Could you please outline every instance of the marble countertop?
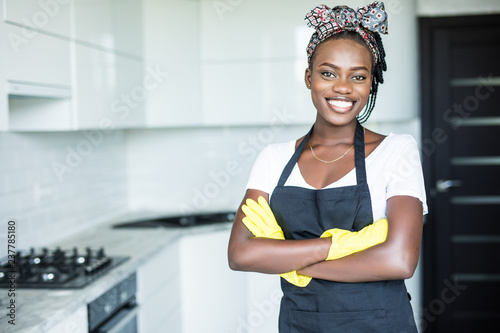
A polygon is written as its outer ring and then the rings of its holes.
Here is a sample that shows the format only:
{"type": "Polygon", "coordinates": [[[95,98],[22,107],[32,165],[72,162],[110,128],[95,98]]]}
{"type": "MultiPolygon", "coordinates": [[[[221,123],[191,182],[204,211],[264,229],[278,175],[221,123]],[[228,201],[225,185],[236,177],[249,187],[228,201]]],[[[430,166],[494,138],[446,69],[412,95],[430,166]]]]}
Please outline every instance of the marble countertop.
{"type": "MultiPolygon", "coordinates": [[[[228,230],[231,226],[230,222],[188,227],[128,228],[113,229],[112,225],[118,222],[153,217],[152,213],[139,213],[129,214],[125,217],[117,218],[86,230],[75,236],[55,244],[63,249],[69,249],[75,246],[83,251],[85,247],[97,248],[104,247],[107,255],[112,256],[131,256],[128,260],[86,287],[81,289],[16,289],[16,326],[8,324],[9,317],[2,315],[0,319],[1,332],[32,333],[39,333],[47,330],[59,323],[80,308],[93,300],[118,282],[134,272],[150,258],[163,249],[187,234],[212,232],[219,230],[228,230]]],[[[5,309],[8,304],[9,300],[5,289],[0,289],[0,308],[5,309]]],[[[5,313],[4,309],[1,313],[5,313]]]]}

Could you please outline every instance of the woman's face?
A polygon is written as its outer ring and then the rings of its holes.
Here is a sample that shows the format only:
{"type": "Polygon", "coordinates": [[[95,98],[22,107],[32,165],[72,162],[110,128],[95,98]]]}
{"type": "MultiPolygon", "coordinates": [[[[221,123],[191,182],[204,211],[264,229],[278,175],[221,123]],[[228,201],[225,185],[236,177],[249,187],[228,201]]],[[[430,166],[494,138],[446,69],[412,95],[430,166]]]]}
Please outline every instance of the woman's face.
{"type": "Polygon", "coordinates": [[[311,68],[306,69],[305,77],[306,85],[310,86],[312,100],[317,110],[317,121],[325,121],[330,124],[341,125],[351,122],[362,110],[367,103],[372,81],[372,67],[371,54],[366,47],[354,41],[347,39],[325,40],[317,47],[311,68]]]}

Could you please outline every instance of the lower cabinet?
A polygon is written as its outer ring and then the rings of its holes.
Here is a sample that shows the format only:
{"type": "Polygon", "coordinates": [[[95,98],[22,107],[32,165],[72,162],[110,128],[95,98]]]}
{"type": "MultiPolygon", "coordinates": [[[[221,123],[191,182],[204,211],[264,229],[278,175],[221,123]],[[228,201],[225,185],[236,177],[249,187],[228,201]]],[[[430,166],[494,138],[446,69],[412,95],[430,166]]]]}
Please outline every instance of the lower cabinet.
{"type": "Polygon", "coordinates": [[[224,230],[205,234],[200,234],[184,237],[180,240],[180,272],[182,333],[196,333],[203,332],[207,333],[236,332],[239,320],[245,317],[246,307],[246,273],[231,271],[228,266],[227,253],[227,248],[230,230],[224,230]]]}
{"type": "Polygon", "coordinates": [[[182,332],[181,327],[181,319],[178,313],[181,297],[179,285],[180,278],[179,274],[180,270],[179,263],[179,244],[177,242],[167,246],[144,264],[137,271],[137,301],[139,305],[138,320],[139,332],[144,333],[167,332],[182,332]],[[164,327],[168,327],[168,329],[160,329],[164,327]]]}
{"type": "Polygon", "coordinates": [[[230,230],[221,230],[184,236],[175,243],[168,246],[159,254],[139,268],[138,273],[139,333],[171,332],[184,333],[204,333],[236,332],[238,326],[246,320],[247,299],[246,278],[245,273],[231,271],[228,266],[227,259],[227,247],[230,230]]]}

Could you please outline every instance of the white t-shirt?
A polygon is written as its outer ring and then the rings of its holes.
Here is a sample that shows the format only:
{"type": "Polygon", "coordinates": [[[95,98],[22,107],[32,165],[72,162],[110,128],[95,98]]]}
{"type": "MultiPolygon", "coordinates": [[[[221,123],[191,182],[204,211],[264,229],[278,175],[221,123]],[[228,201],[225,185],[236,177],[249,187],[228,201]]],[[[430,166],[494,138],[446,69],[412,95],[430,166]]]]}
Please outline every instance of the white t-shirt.
{"type": "MultiPolygon", "coordinates": [[[[427,207],[423,176],[418,146],[415,139],[411,135],[390,133],[370,155],[365,159],[368,184],[370,191],[374,221],[386,217],[387,199],[393,196],[401,195],[414,197],[420,200],[423,206],[423,213],[427,215],[427,207]]],[[[271,196],[284,168],[295,151],[296,140],[283,143],[270,144],[263,149],[257,158],[252,169],[246,189],[256,189],[267,193],[271,196]]],[[[305,181],[296,163],[284,186],[296,186],[311,189],[315,189],[305,181]]],[[[354,168],[342,178],[327,186],[324,189],[356,185],[356,173],[354,168]]]]}

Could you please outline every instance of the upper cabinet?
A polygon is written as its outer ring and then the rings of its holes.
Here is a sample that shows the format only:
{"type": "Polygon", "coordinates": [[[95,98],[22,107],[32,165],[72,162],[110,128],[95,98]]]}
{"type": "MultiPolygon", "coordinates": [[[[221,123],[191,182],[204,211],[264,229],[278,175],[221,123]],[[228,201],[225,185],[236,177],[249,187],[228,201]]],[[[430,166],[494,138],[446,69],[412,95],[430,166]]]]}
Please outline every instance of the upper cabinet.
{"type": "Polygon", "coordinates": [[[199,3],[195,1],[153,0],[59,0],[48,1],[28,0],[4,0],[4,6],[0,6],[0,36],[6,36],[0,42],[0,51],[6,55],[0,61],[0,130],[66,130],[151,127],[198,126],[203,124],[203,112],[200,80],[199,3]]]}
{"type": "Polygon", "coordinates": [[[50,1],[28,0],[3,0],[5,11],[3,17],[5,22],[15,25],[22,26],[30,29],[66,37],[70,37],[70,22],[71,4],[72,0],[54,0],[50,1]]]}
{"type": "Polygon", "coordinates": [[[71,79],[71,49],[67,37],[62,38],[62,34],[70,32],[69,6],[57,3],[30,1],[13,1],[5,0],[3,6],[0,10],[4,19],[0,24],[0,33],[3,37],[0,46],[3,55],[0,74],[1,89],[0,128],[4,130],[65,130],[71,128],[71,98],[72,94],[71,79]]]}
{"type": "Polygon", "coordinates": [[[7,36],[7,45],[2,51],[5,57],[6,67],[6,81],[11,81],[37,84],[69,87],[71,84],[71,69],[70,44],[66,41],[40,32],[28,30],[8,23],[3,23],[4,31],[7,36]]]}
{"type": "Polygon", "coordinates": [[[281,125],[308,124],[314,121],[315,111],[304,81],[306,62],[305,48],[311,33],[301,19],[311,5],[281,1],[271,2],[262,0],[246,1],[113,0],[4,0],[0,10],[0,35],[7,36],[0,41],[1,52],[6,55],[0,59],[0,130],[70,130],[112,128],[139,128],[244,125],[281,125]],[[282,15],[283,4],[287,4],[286,15],[282,15]]]}
{"type": "Polygon", "coordinates": [[[145,124],[144,108],[146,95],[142,40],[142,0],[59,0],[49,1],[27,0],[5,0],[0,12],[3,20],[0,24],[0,35],[3,36],[0,46],[2,54],[0,76],[0,130],[67,130],[138,127],[145,124]]]}
{"type": "Polygon", "coordinates": [[[143,1],[139,0],[74,0],[74,16],[73,20],[74,28],[74,38],[76,43],[96,48],[113,51],[121,55],[135,56],[139,59],[143,57],[142,44],[143,21],[142,12],[143,1]]]}
{"type": "MultiPolygon", "coordinates": [[[[289,123],[313,124],[316,112],[311,100],[310,93],[304,82],[304,74],[307,66],[306,47],[314,30],[306,26],[303,18],[317,3],[308,1],[260,0],[251,1],[200,1],[201,13],[201,43],[202,93],[204,109],[204,123],[216,125],[249,124],[260,124],[267,125],[275,119],[277,112],[286,110],[289,123]]],[[[398,122],[411,120],[417,117],[418,102],[417,98],[418,86],[417,38],[415,5],[402,6],[400,1],[386,1],[386,10],[389,15],[389,34],[382,37],[387,56],[388,69],[384,76],[385,82],[379,88],[376,106],[370,120],[372,122],[398,122]],[[401,84],[401,73],[404,73],[405,84],[401,84]]],[[[352,7],[363,5],[348,1],[352,7]]]]}
{"type": "Polygon", "coordinates": [[[145,76],[145,80],[152,77],[157,79],[149,81],[157,83],[148,90],[145,103],[147,127],[194,126],[202,125],[203,110],[200,83],[200,49],[199,44],[200,24],[199,1],[159,0],[143,0],[143,45],[145,65],[148,76],[145,76]]]}
{"type": "Polygon", "coordinates": [[[100,47],[110,50],[115,50],[115,39],[113,26],[114,10],[114,0],[76,0],[74,3],[74,37],[76,42],[80,42],[87,46],[100,47]]]}
{"type": "Polygon", "coordinates": [[[257,0],[253,1],[232,1],[200,2],[201,10],[201,44],[202,90],[204,109],[204,123],[211,125],[270,125],[278,119],[284,124],[295,124],[310,123],[314,120],[315,114],[309,93],[304,82],[304,76],[307,65],[305,49],[312,31],[306,27],[301,19],[310,8],[307,3],[257,0]],[[286,5],[286,13],[282,12],[286,5]],[[283,113],[287,116],[279,118],[283,113]]]}
{"type": "Polygon", "coordinates": [[[145,122],[144,108],[146,96],[146,89],[144,85],[144,64],[142,54],[142,0],[76,0],[74,4],[74,15],[73,24],[74,30],[73,49],[74,97],[73,101],[74,111],[74,128],[79,129],[114,128],[143,127],[145,122]]]}

